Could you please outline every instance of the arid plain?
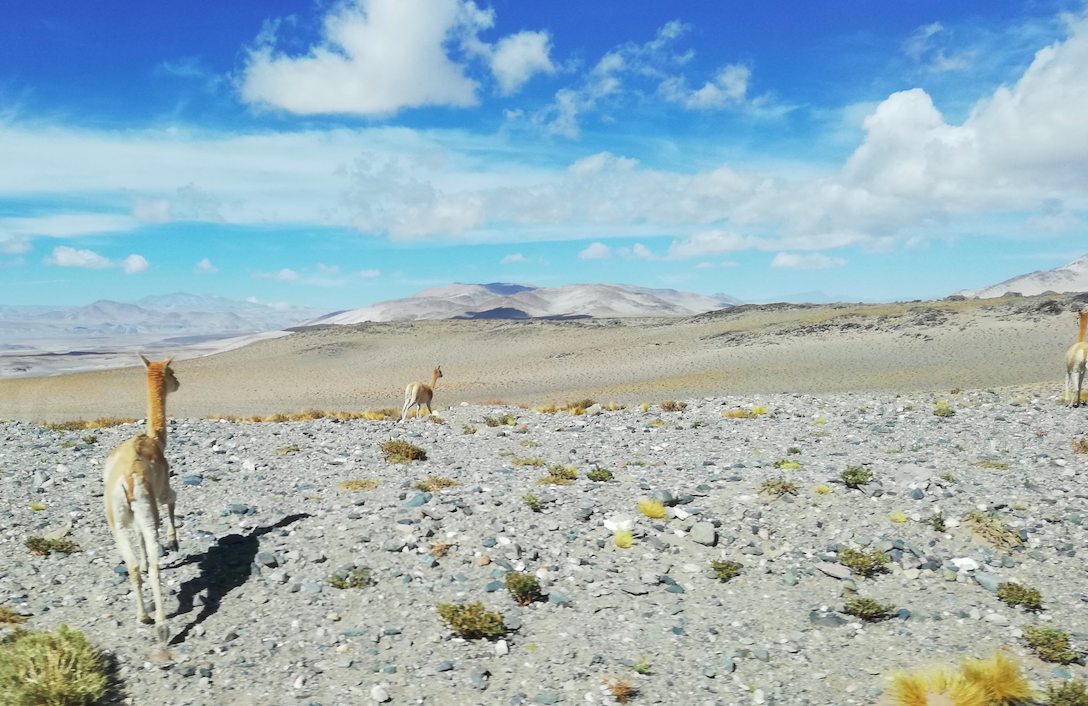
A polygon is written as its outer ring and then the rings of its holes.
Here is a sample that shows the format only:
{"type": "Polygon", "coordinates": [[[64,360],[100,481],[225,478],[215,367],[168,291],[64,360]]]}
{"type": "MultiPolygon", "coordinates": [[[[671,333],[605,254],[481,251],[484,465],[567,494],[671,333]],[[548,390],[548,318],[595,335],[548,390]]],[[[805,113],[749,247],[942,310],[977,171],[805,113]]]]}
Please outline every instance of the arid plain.
{"type": "MultiPolygon", "coordinates": [[[[183,388],[170,400],[172,416],[261,415],[311,408],[351,411],[399,406],[406,382],[428,379],[431,368],[441,362],[445,375],[436,389],[436,407],[501,398],[511,403],[544,404],[582,397],[626,403],[716,395],[791,392],[936,391],[1033,385],[1058,395],[1063,374],[1061,353],[1076,338],[1075,316],[1088,294],[1019,298],[864,305],[859,304],[742,306],[688,318],[646,319],[487,321],[434,321],[366,324],[306,330],[211,356],[188,358],[183,348],[175,365],[183,388]]],[[[143,366],[60,376],[0,380],[0,417],[24,420],[143,416],[143,366]]]]}

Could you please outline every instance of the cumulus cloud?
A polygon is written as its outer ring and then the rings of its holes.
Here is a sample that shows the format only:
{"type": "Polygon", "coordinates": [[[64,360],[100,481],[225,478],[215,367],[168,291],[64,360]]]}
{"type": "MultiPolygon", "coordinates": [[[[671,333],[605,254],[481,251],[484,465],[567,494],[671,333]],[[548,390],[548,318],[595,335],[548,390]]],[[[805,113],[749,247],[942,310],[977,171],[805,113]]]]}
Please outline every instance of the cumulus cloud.
{"type": "Polygon", "coordinates": [[[326,265],[319,263],[316,266],[317,271],[322,274],[329,275],[335,275],[340,273],[340,269],[339,265],[326,265]]]}
{"type": "Polygon", "coordinates": [[[20,236],[0,232],[0,253],[11,254],[17,254],[24,253],[30,250],[30,244],[28,240],[20,236]]]}
{"type": "Polygon", "coordinates": [[[830,257],[820,253],[797,254],[793,253],[779,252],[771,262],[771,267],[804,270],[828,269],[834,267],[846,265],[847,261],[843,259],[830,257]]]}
{"type": "Polygon", "coordinates": [[[513,253],[504,257],[500,260],[500,264],[511,264],[530,263],[529,259],[525,257],[520,253],[513,253]]]}
{"type": "Polygon", "coordinates": [[[209,258],[204,258],[195,265],[194,270],[195,274],[214,274],[218,272],[218,268],[213,265],[209,258]]]}
{"type": "Polygon", "coordinates": [[[707,109],[720,108],[731,105],[739,105],[745,102],[751,71],[748,67],[741,65],[728,65],[720,69],[712,81],[707,81],[703,87],[698,89],[688,89],[682,76],[671,77],[663,81],[659,87],[659,92],[668,101],[682,104],[685,108],[698,109],[707,109]]]}
{"type": "Polygon", "coordinates": [[[502,95],[511,95],[519,91],[526,82],[536,73],[554,73],[556,69],[550,58],[550,36],[545,32],[524,31],[501,39],[491,53],[489,63],[502,95]]]}
{"type": "Polygon", "coordinates": [[[88,249],[77,249],[66,246],[58,246],[53,249],[52,255],[43,258],[43,263],[49,265],[90,269],[98,269],[121,268],[128,274],[142,273],[148,269],[148,263],[146,259],[136,254],[130,255],[118,263],[88,249]]]}
{"type": "Polygon", "coordinates": [[[278,24],[268,24],[248,54],[239,85],[241,98],[248,103],[274,106],[300,115],[344,113],[366,115],[392,114],[404,108],[427,106],[469,106],[477,104],[478,82],[468,75],[470,60],[481,59],[489,66],[503,95],[515,94],[535,73],[555,71],[550,58],[550,39],[546,32],[525,31],[502,38],[494,47],[478,38],[480,32],[494,25],[494,13],[466,0],[358,0],[338,4],[323,20],[323,38],[303,56],[290,56],[275,49],[278,24]]]}
{"type": "Polygon", "coordinates": [[[612,252],[610,247],[600,242],[594,242],[578,253],[579,259],[608,259],[612,257],[612,252]]]}
{"type": "Polygon", "coordinates": [[[171,222],[171,208],[170,201],[166,199],[151,199],[137,198],[133,200],[132,214],[133,218],[143,223],[156,224],[171,222]]]}
{"type": "Polygon", "coordinates": [[[251,275],[255,278],[273,279],[279,281],[293,281],[298,279],[299,277],[298,273],[288,268],[284,268],[276,272],[269,273],[263,272],[255,272],[251,275]]]}
{"type": "Polygon", "coordinates": [[[365,269],[358,272],[358,276],[365,278],[372,278],[379,277],[381,273],[379,269],[365,269]]]}

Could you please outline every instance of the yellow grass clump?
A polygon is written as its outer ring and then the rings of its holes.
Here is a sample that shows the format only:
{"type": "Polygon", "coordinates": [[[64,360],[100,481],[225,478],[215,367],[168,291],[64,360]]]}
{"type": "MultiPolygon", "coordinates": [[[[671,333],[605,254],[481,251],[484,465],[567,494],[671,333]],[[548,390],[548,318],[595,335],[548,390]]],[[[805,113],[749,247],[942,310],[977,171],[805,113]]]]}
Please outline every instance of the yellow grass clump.
{"type": "Polygon", "coordinates": [[[666,517],[665,507],[663,503],[647,498],[644,498],[638,501],[638,509],[640,513],[647,517],[658,519],[666,517]]]}
{"type": "Polygon", "coordinates": [[[616,547],[624,549],[629,548],[634,544],[633,533],[629,530],[619,529],[621,530],[616,530],[613,536],[613,543],[616,547]]]}
{"type": "Polygon", "coordinates": [[[813,492],[820,495],[825,495],[831,493],[831,488],[825,484],[821,484],[813,487],[813,492]]]}
{"type": "Polygon", "coordinates": [[[895,512],[890,515],[889,519],[894,523],[904,523],[908,521],[908,517],[905,513],[901,512],[895,512]]]}
{"type": "Polygon", "coordinates": [[[36,423],[44,427],[53,431],[74,431],[88,429],[108,428],[130,423],[137,422],[135,418],[126,417],[122,418],[112,417],[101,417],[93,420],[71,420],[60,422],[49,422],[41,421],[36,423]]]}
{"type": "Polygon", "coordinates": [[[968,659],[961,662],[959,670],[953,671],[946,668],[935,668],[896,673],[892,678],[892,685],[881,702],[893,706],[1013,706],[1020,704],[1034,703],[1035,696],[1020,672],[1018,663],[1002,651],[998,651],[988,659],[968,659]]]}
{"type": "Polygon", "coordinates": [[[368,478],[366,479],[358,479],[343,481],[338,486],[341,490],[354,491],[372,490],[380,486],[381,482],[379,479],[368,478]]]}

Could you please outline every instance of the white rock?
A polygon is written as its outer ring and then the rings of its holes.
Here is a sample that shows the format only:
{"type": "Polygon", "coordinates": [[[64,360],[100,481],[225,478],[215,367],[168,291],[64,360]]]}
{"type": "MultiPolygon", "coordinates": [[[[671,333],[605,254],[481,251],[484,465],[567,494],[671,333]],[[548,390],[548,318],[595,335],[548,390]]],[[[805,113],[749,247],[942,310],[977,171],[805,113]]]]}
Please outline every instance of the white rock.
{"type": "Polygon", "coordinates": [[[391,697],[382,685],[376,685],[372,686],[369,694],[372,701],[379,703],[384,703],[390,701],[391,697]]]}
{"type": "Polygon", "coordinates": [[[989,613],[982,618],[988,622],[999,625],[1006,625],[1010,624],[1009,618],[1004,615],[997,613],[989,613]]]}
{"type": "Polygon", "coordinates": [[[979,565],[977,561],[969,557],[953,558],[952,561],[953,564],[963,571],[974,571],[978,569],[979,565]]]}
{"type": "Polygon", "coordinates": [[[497,656],[506,656],[509,652],[509,648],[508,643],[504,640],[500,640],[495,643],[494,649],[497,656]]]}
{"type": "Polygon", "coordinates": [[[613,532],[620,530],[633,530],[635,521],[632,517],[625,515],[615,515],[603,521],[605,528],[613,532]]]}

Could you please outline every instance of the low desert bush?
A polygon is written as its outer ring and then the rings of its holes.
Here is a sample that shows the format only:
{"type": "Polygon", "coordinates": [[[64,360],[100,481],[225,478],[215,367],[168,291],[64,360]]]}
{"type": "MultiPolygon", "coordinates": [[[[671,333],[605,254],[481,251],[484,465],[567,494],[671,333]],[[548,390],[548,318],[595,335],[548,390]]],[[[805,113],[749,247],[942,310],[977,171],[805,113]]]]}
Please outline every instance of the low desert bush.
{"type": "Polygon", "coordinates": [[[8,706],[77,706],[99,702],[106,695],[109,679],[109,667],[107,662],[86,640],[82,633],[61,625],[56,632],[35,633],[16,631],[0,642],[0,702],[8,706]]]}
{"type": "Polygon", "coordinates": [[[111,428],[124,424],[133,423],[137,421],[135,418],[126,417],[122,418],[110,417],[102,417],[92,420],[71,420],[60,422],[49,422],[41,421],[35,423],[53,431],[75,431],[89,429],[111,428]]]}
{"type": "Polygon", "coordinates": [[[881,701],[889,706],[918,706],[941,703],[962,706],[1011,706],[1037,703],[1029,684],[1020,673],[1018,663],[999,650],[992,657],[983,660],[969,659],[961,662],[959,670],[954,671],[947,668],[933,668],[892,674],[892,684],[881,701]]]}
{"type": "Polygon", "coordinates": [[[1072,449],[1075,454],[1088,454],[1088,438],[1082,438],[1080,439],[1074,439],[1070,442],[1072,449]]]}
{"type": "Polygon", "coordinates": [[[533,602],[541,599],[540,587],[537,579],[534,575],[512,571],[505,575],[505,586],[510,594],[520,606],[526,606],[533,602]]]}
{"type": "Polygon", "coordinates": [[[801,468],[800,463],[791,460],[781,459],[774,462],[773,467],[784,470],[797,470],[801,468]]]}
{"type": "Polygon", "coordinates": [[[518,443],[522,446],[531,448],[540,447],[541,443],[535,441],[529,440],[523,440],[518,443]]]}
{"type": "Polygon", "coordinates": [[[503,621],[503,615],[497,612],[487,611],[481,602],[477,601],[469,604],[459,604],[441,603],[437,605],[437,610],[444,624],[454,632],[467,639],[490,638],[498,637],[506,631],[503,621]]]}
{"type": "Polygon", "coordinates": [[[897,511],[890,514],[889,518],[891,522],[899,524],[907,522],[909,518],[906,514],[900,511],[897,511]]]}
{"type": "Polygon", "coordinates": [[[293,453],[300,452],[300,448],[296,445],[289,445],[275,450],[274,453],[278,455],[284,455],[289,453],[293,453]]]}
{"type": "Polygon", "coordinates": [[[948,406],[947,402],[942,400],[937,403],[933,408],[932,414],[939,417],[951,417],[956,414],[955,410],[948,406]]]}
{"type": "Polygon", "coordinates": [[[617,676],[605,679],[605,686],[618,704],[627,704],[637,694],[637,690],[628,679],[624,677],[617,676]]]}
{"type": "Polygon", "coordinates": [[[855,573],[867,578],[872,577],[887,570],[886,564],[890,563],[890,558],[882,552],[875,550],[856,550],[849,547],[841,547],[837,553],[839,563],[849,568],[855,573]]]}
{"type": "Polygon", "coordinates": [[[1053,684],[1048,685],[1046,695],[1046,705],[1051,706],[1088,706],[1088,689],[1084,683],[1078,680],[1063,681],[1058,687],[1053,684]]]}
{"type": "Polygon", "coordinates": [[[613,480],[613,475],[610,470],[598,468],[587,473],[587,477],[590,481],[599,482],[607,482],[613,480]]]}
{"type": "Polygon", "coordinates": [[[464,425],[462,432],[464,435],[468,435],[475,434],[477,431],[476,427],[469,425],[464,425]]]}
{"type": "Polygon", "coordinates": [[[566,485],[570,485],[574,483],[577,477],[577,469],[573,466],[564,466],[559,464],[555,464],[548,469],[548,475],[538,478],[536,484],[566,485]]]}
{"type": "Polygon", "coordinates": [[[788,494],[797,495],[798,491],[798,484],[783,478],[768,479],[761,482],[759,492],[777,499],[788,494]]]}
{"type": "Polygon", "coordinates": [[[938,532],[947,532],[947,527],[943,513],[935,513],[928,518],[927,521],[934,530],[938,532]]]}
{"type": "Polygon", "coordinates": [[[985,460],[983,461],[977,461],[970,464],[973,466],[989,469],[1004,470],[1008,470],[1010,466],[1007,463],[994,461],[985,460]]]}
{"type": "Polygon", "coordinates": [[[342,570],[338,571],[328,578],[328,582],[334,587],[340,589],[357,589],[364,588],[373,584],[373,582],[368,569],[355,568],[350,570],[342,570]]]}
{"type": "Polygon", "coordinates": [[[846,485],[853,489],[857,489],[862,485],[869,483],[873,480],[873,473],[869,470],[861,466],[849,466],[846,470],[842,472],[841,478],[846,485]]]}
{"type": "Polygon", "coordinates": [[[538,467],[546,465],[542,459],[533,457],[535,458],[515,458],[511,459],[512,465],[519,466],[529,466],[538,467]]]}
{"type": "Polygon", "coordinates": [[[843,612],[861,619],[867,622],[876,622],[888,619],[896,613],[896,606],[889,603],[885,604],[870,598],[856,597],[844,600],[843,612]]]}
{"type": "Polygon", "coordinates": [[[831,493],[831,489],[828,485],[824,484],[819,484],[813,488],[813,492],[820,495],[825,495],[831,493]]]}
{"type": "Polygon", "coordinates": [[[614,532],[613,539],[613,543],[616,547],[624,549],[632,547],[634,541],[633,534],[630,530],[619,529],[614,532]]]}
{"type": "Polygon", "coordinates": [[[1046,626],[1038,626],[1024,625],[1023,630],[1025,638],[1029,645],[1043,661],[1065,664],[1073,663],[1078,657],[1077,653],[1070,648],[1070,636],[1068,632],[1046,626]]]}
{"type": "Polygon", "coordinates": [[[34,555],[45,556],[55,552],[69,554],[79,551],[78,545],[72,541],[67,539],[49,539],[41,537],[30,537],[25,541],[25,545],[34,555]]]}
{"type": "Polygon", "coordinates": [[[1019,583],[1003,582],[998,585],[996,593],[998,599],[1012,606],[1021,606],[1030,611],[1037,611],[1042,609],[1042,596],[1039,590],[1019,583]]]}
{"type": "Polygon", "coordinates": [[[678,402],[669,400],[659,402],[659,408],[663,411],[683,411],[688,405],[684,402],[678,402]]]}
{"type": "Polygon", "coordinates": [[[427,456],[425,451],[419,447],[400,440],[389,440],[381,444],[380,448],[384,455],[387,462],[395,464],[426,460],[427,456]]]}
{"type": "Polygon", "coordinates": [[[534,512],[541,512],[543,508],[543,503],[535,496],[531,494],[525,494],[522,498],[527,507],[534,512]]]}
{"type": "Polygon", "coordinates": [[[727,582],[739,575],[742,565],[738,562],[718,560],[711,561],[711,567],[717,579],[722,582],[727,582]]]}
{"type": "Polygon", "coordinates": [[[26,621],[26,617],[19,614],[9,607],[7,606],[0,606],[0,626],[9,626],[19,624],[26,621]]]}

